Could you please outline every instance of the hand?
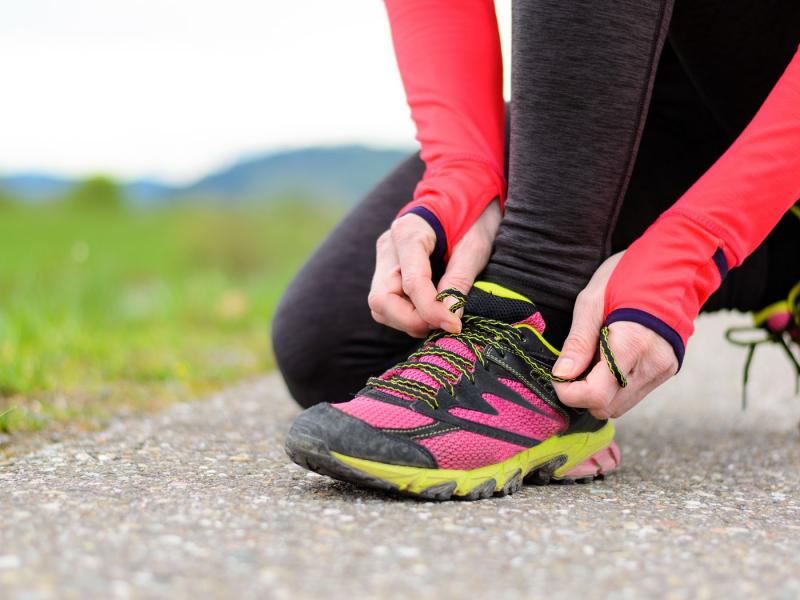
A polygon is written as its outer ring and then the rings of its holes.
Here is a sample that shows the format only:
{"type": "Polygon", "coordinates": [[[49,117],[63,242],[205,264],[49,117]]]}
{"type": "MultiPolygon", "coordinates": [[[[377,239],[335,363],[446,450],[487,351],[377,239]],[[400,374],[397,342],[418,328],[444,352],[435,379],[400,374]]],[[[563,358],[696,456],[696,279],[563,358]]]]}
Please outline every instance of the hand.
{"type": "Polygon", "coordinates": [[[567,383],[554,383],[556,391],[563,404],[574,407],[586,408],[598,419],[617,418],[637,404],[647,395],[677,372],[678,363],[672,348],[660,335],[636,322],[615,322],[609,326],[609,342],[618,366],[629,382],[625,388],[620,387],[603,360],[596,359],[600,330],[603,324],[605,288],[623,253],[618,253],[605,261],[598,269],[587,286],[578,296],[574,310],[572,327],[553,371],[555,375],[565,378],[577,378],[594,362],[594,366],[584,380],[567,383]]]}
{"type": "Polygon", "coordinates": [[[375,270],[368,299],[373,318],[378,322],[405,332],[414,337],[425,337],[431,329],[442,329],[451,333],[461,332],[460,311],[453,315],[448,309],[456,300],[450,297],[443,302],[436,301],[437,292],[451,287],[467,294],[477,276],[487,264],[501,218],[499,202],[493,201],[453,249],[446,270],[437,287],[433,284],[430,257],[436,242],[436,234],[424,219],[414,214],[407,214],[395,220],[391,227],[378,238],[375,270]]]}

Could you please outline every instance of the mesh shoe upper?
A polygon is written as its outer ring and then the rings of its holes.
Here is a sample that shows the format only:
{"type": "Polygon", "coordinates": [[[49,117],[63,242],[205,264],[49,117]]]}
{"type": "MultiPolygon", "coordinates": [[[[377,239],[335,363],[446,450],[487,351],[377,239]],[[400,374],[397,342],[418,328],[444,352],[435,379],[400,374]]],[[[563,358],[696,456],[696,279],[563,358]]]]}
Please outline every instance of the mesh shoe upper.
{"type": "Polygon", "coordinates": [[[336,409],[359,420],[385,435],[399,437],[425,448],[435,460],[438,468],[467,470],[502,461],[553,436],[577,430],[594,432],[605,424],[582,411],[570,409],[559,402],[552,387],[549,372],[557,355],[542,337],[545,324],[534,303],[507,290],[478,282],[467,299],[462,334],[435,333],[406,361],[375,378],[352,401],[332,405],[336,409]]]}

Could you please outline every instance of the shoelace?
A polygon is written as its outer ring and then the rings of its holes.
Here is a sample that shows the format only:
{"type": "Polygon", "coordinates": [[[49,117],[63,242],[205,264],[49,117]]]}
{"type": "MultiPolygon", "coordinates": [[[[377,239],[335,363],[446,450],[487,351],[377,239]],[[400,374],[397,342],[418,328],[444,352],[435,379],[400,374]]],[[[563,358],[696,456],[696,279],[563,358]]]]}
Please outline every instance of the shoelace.
{"type": "MultiPolygon", "coordinates": [[[[776,343],[782,347],[795,369],[795,394],[800,393],[800,363],[786,338],[788,331],[772,331],[766,328],[767,314],[762,317],[756,316],[757,324],[752,326],[744,326],[732,327],[726,330],[725,337],[732,344],[745,347],[748,349],[743,371],[742,398],[742,411],[747,408],[747,388],[750,370],[755,351],[758,346],[768,343],[776,343]],[[738,339],[735,337],[741,334],[748,335],[755,333],[764,336],[756,339],[738,339]]],[[[790,291],[787,303],[787,310],[791,313],[794,326],[800,327],[800,282],[790,291]]],[[[800,219],[800,201],[789,209],[789,213],[800,219]]],[[[769,311],[769,307],[762,312],[769,311]]]]}
{"type": "MultiPolygon", "coordinates": [[[[419,350],[409,355],[408,359],[394,366],[390,378],[371,377],[366,386],[389,389],[425,403],[435,410],[439,407],[437,396],[438,390],[434,386],[398,375],[407,369],[414,369],[428,376],[442,387],[451,396],[455,394],[454,383],[464,377],[474,383],[472,371],[475,361],[485,367],[485,351],[489,346],[501,351],[509,351],[519,358],[531,369],[531,373],[552,382],[571,382],[576,380],[556,376],[529,357],[520,345],[524,338],[520,330],[509,323],[475,315],[463,315],[462,320],[462,331],[456,335],[439,329],[429,335],[419,350]],[[477,358],[471,361],[457,353],[437,345],[436,341],[445,337],[460,342],[477,358]],[[437,356],[454,371],[420,359],[437,356]]],[[[600,334],[600,353],[620,387],[627,387],[627,380],[617,365],[608,341],[608,327],[602,327],[600,334]]],[[[450,288],[443,291],[435,298],[440,301],[451,297],[457,300],[449,309],[453,313],[466,305],[466,296],[458,290],[450,288]]]]}
{"type": "Polygon", "coordinates": [[[783,349],[794,367],[796,375],[795,382],[795,394],[800,393],[800,362],[792,350],[786,339],[786,332],[772,332],[761,326],[743,326],[731,327],[725,331],[725,337],[731,344],[748,348],[743,370],[742,391],[742,410],[747,409],[747,389],[752,361],[756,348],[764,344],[776,343],[783,349]],[[737,336],[744,335],[759,334],[763,337],[753,339],[738,339],[737,336]]]}

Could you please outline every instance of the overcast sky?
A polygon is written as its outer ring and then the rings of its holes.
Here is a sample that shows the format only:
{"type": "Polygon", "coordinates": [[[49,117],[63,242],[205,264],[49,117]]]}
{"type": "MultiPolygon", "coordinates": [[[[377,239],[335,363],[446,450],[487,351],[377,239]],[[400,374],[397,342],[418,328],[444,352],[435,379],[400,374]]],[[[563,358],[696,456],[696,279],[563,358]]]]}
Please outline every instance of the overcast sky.
{"type": "MultiPolygon", "coordinates": [[[[41,171],[78,175],[103,172],[126,178],[146,176],[184,182],[245,155],[269,150],[315,144],[362,143],[383,146],[413,146],[413,130],[394,61],[385,13],[381,0],[73,0],[1,0],[0,13],[0,172],[41,171]]],[[[497,1],[502,33],[507,46],[510,1],[497,1]]]]}

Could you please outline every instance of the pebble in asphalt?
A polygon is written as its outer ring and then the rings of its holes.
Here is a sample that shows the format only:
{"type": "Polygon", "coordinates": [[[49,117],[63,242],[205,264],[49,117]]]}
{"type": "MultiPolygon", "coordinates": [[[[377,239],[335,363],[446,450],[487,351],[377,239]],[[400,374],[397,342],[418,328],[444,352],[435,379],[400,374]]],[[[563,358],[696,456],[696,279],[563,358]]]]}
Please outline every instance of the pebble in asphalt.
{"type": "Polygon", "coordinates": [[[154,416],[115,421],[106,431],[69,440],[15,458],[0,467],[0,597],[7,598],[241,597],[246,598],[350,597],[423,598],[494,596],[513,598],[605,597],[636,598],[800,597],[800,400],[793,397],[792,369],[777,349],[764,349],[755,360],[749,411],[739,411],[741,349],[727,347],[720,337],[731,316],[704,318],[681,374],[617,424],[624,468],[605,481],[585,485],[528,487],[510,497],[473,502],[436,503],[394,499],[311,474],[289,463],[281,447],[295,409],[275,375],[243,384],[211,398],[174,407],[154,416]]]}

